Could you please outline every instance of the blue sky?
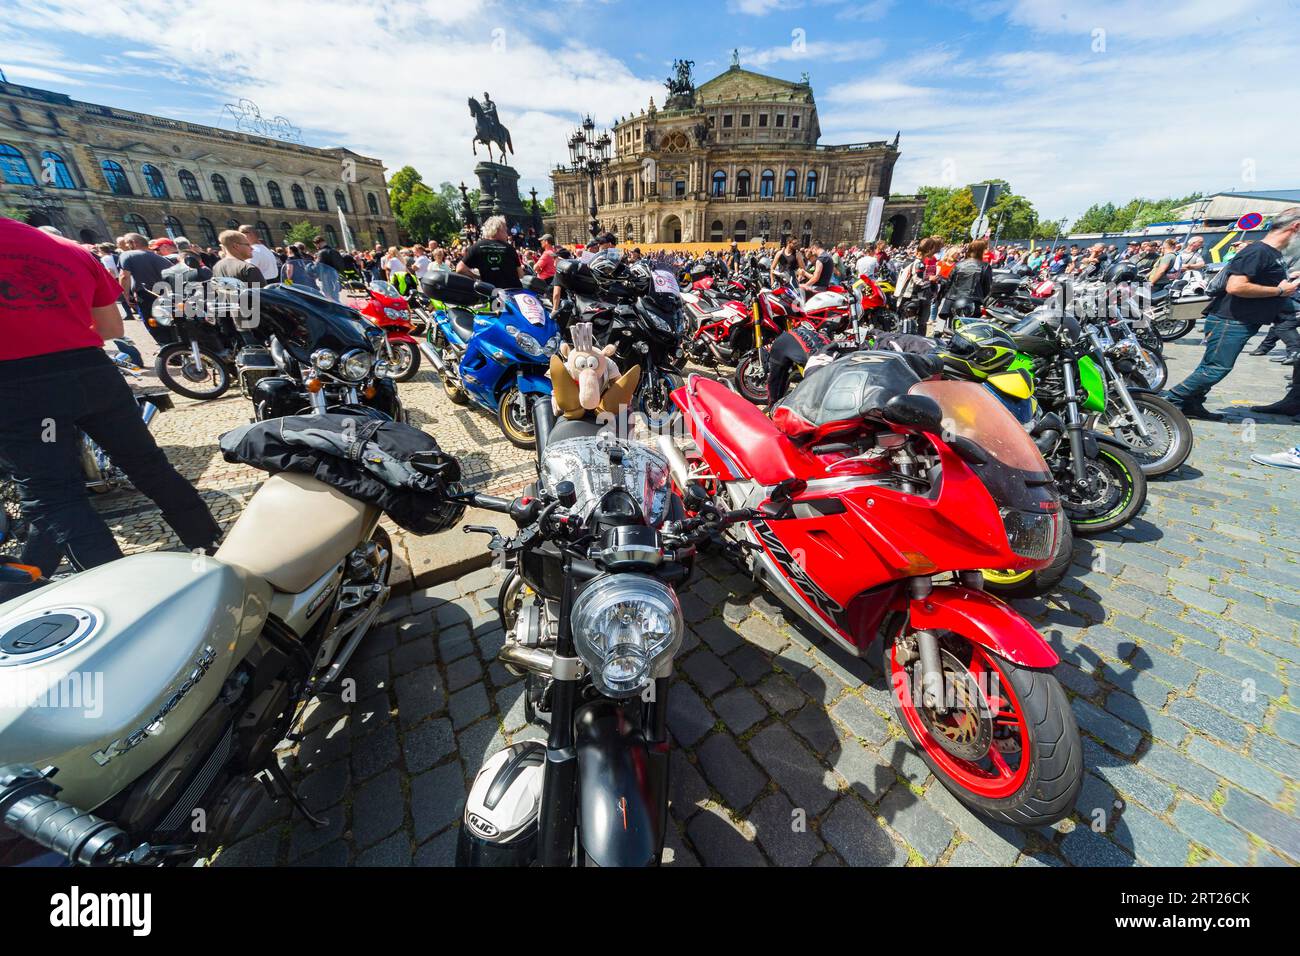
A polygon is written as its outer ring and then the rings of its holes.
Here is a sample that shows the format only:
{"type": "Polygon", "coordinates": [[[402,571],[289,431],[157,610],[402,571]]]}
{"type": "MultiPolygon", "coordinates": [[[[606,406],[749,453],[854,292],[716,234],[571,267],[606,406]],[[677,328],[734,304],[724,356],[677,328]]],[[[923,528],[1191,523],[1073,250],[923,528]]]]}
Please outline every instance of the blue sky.
{"type": "Polygon", "coordinates": [[[0,66],[11,81],[64,92],[76,98],[216,125],[233,126],[222,105],[245,96],[298,125],[309,145],[344,145],[385,160],[391,171],[409,162],[430,182],[473,180],[467,96],[491,92],[512,132],[522,188],[550,194],[547,170],[566,156],[564,137],[586,111],[603,124],[662,100],[673,57],[693,58],[698,83],[727,68],[733,46],[745,67],[790,79],[810,73],[826,144],[903,136],[894,190],[1004,177],[1050,218],[1076,215],[1093,202],[1224,189],[1293,188],[1300,184],[1300,126],[1294,110],[1300,79],[1300,0],[1189,0],[1161,5],[1133,0],[654,0],[582,0],[518,3],[490,0],[190,0],[108,0],[87,8],[83,0],[0,0],[0,66]]]}

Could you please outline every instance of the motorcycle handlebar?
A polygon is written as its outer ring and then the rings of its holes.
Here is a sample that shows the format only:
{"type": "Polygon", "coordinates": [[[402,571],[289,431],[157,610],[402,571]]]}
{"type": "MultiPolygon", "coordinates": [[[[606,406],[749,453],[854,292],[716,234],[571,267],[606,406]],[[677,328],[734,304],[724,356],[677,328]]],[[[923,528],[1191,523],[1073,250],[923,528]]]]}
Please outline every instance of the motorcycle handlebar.
{"type": "Polygon", "coordinates": [[[58,787],[44,775],[31,767],[0,767],[0,821],[15,833],[64,856],[73,864],[88,866],[104,866],[113,864],[126,848],[129,840],[128,834],[111,823],[55,797],[58,787]]]}

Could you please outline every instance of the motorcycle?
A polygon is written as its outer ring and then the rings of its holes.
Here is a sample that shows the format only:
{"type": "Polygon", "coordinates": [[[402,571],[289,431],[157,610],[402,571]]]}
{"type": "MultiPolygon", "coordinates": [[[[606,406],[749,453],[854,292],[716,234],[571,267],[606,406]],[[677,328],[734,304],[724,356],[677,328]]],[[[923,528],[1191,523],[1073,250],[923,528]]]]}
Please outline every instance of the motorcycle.
{"type": "Polygon", "coordinates": [[[699,513],[687,518],[680,494],[671,487],[668,461],[645,444],[604,435],[594,421],[565,419],[553,425],[547,399],[538,401],[539,482],[514,501],[475,494],[466,503],[510,515],[520,530],[507,539],[491,528],[466,528],[492,534],[491,550],[510,568],[497,604],[506,641],[497,658],[511,671],[525,674],[525,717],[546,728],[547,741],[519,743],[497,752],[484,763],[471,785],[458,838],[457,866],[646,866],[659,864],[668,823],[669,737],[666,726],[673,659],[685,635],[676,589],[689,578],[696,547],[742,517],[714,508],[698,485],[689,489],[699,513]]]}
{"type": "Polygon", "coordinates": [[[536,445],[530,405],[533,396],[551,394],[551,385],[547,375],[549,356],[557,351],[561,342],[559,329],[537,292],[543,284],[533,277],[526,277],[524,289],[505,290],[465,275],[445,271],[425,278],[420,285],[427,296],[447,306],[432,313],[434,319],[419,347],[434,366],[451,401],[457,405],[476,404],[496,414],[501,431],[514,446],[527,449],[536,445]],[[477,314],[470,308],[488,303],[488,311],[477,314]]]}
{"type": "Polygon", "coordinates": [[[231,319],[205,289],[197,296],[178,294],[170,287],[154,301],[151,314],[154,325],[173,330],[176,341],[161,347],[154,363],[154,373],[168,389],[186,397],[201,401],[213,400],[225,394],[236,377],[236,355],[244,343],[231,319]]]}
{"type": "Polygon", "coordinates": [[[1034,568],[1050,562],[1060,536],[1061,511],[1048,467],[1024,429],[978,384],[923,380],[942,367],[934,358],[868,350],[842,357],[806,379],[768,418],[725,386],[695,375],[675,394],[700,454],[695,467],[662,442],[679,487],[702,478],[724,507],[756,514],[727,533],[755,576],[788,608],[848,653],[861,657],[880,638],[895,711],[908,736],[939,780],[969,808],[1005,823],[1034,829],[1070,813],[1082,782],[1082,746],[1067,697],[1050,671],[1059,659],[1044,639],[1014,609],[982,591],[981,567],[1034,568]],[[955,582],[935,584],[937,575],[951,575],[955,582]]]}
{"type": "Polygon", "coordinates": [[[398,422],[407,420],[386,357],[386,337],[384,331],[361,319],[357,311],[313,292],[293,286],[274,285],[252,290],[233,279],[213,278],[220,295],[242,300],[241,308],[257,320],[252,334],[266,345],[245,347],[236,355],[236,373],[241,393],[254,404],[254,421],[299,414],[321,414],[339,407],[369,407],[398,422]]]}
{"type": "MultiPolygon", "coordinates": [[[[258,489],[214,556],[159,552],[132,555],[43,586],[0,606],[0,754],[0,863],[52,861],[51,853],[79,866],[185,866],[231,841],[257,807],[263,790],[290,801],[315,828],[325,825],[290,787],[274,751],[314,696],[336,690],[344,668],[371,629],[389,597],[393,550],[377,509],[302,473],[273,474],[258,489]]],[[[0,580],[33,580],[32,569],[0,562],[0,580]]],[[[439,507],[441,526],[457,522],[463,507],[439,507]]]]}
{"type": "Polygon", "coordinates": [[[378,280],[369,283],[366,287],[367,300],[359,311],[371,324],[384,331],[386,338],[386,357],[394,382],[405,382],[415,377],[419,370],[421,358],[418,340],[413,336],[414,326],[408,300],[389,282],[378,280]]]}

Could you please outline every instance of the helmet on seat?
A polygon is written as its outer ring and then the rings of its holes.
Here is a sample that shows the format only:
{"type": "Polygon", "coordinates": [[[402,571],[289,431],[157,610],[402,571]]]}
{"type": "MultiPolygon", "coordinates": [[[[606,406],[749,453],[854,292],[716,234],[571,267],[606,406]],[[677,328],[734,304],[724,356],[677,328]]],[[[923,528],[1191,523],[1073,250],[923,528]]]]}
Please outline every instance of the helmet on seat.
{"type": "Polygon", "coordinates": [[[773,423],[795,442],[811,441],[829,434],[862,427],[868,420],[881,421],[886,405],[894,398],[906,394],[912,385],[939,372],[942,366],[934,356],[900,352],[868,350],[856,352],[837,359],[809,374],[777,407],[773,414],[773,423]]]}
{"type": "Polygon", "coordinates": [[[945,349],[940,353],[945,365],[962,374],[982,379],[1007,369],[1015,359],[1017,352],[1014,340],[1004,328],[989,322],[962,322],[945,349]]]}

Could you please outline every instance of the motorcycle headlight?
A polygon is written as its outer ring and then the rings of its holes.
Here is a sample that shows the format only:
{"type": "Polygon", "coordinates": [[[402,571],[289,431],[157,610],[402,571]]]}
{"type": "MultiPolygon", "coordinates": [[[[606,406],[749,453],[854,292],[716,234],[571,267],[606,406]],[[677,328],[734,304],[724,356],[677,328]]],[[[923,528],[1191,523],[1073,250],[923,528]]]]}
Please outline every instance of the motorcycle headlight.
{"type": "Polygon", "coordinates": [[[407,310],[401,310],[389,308],[384,308],[384,314],[388,319],[396,321],[409,321],[407,310]]]}
{"type": "Polygon", "coordinates": [[[318,349],[312,353],[311,358],[312,364],[318,369],[327,371],[334,368],[338,361],[338,357],[336,353],[327,349],[318,349]]]}
{"type": "Polygon", "coordinates": [[[651,678],[666,675],[666,666],[682,643],[684,630],[681,610],[675,592],[657,579],[641,574],[618,574],[596,580],[580,593],[572,607],[571,626],[577,653],[589,670],[594,684],[604,694],[614,697],[634,696],[651,678]]]}
{"type": "Polygon", "coordinates": [[[1031,560],[1046,561],[1054,555],[1058,541],[1062,517],[1060,511],[1038,513],[1002,508],[1000,512],[1011,549],[1018,555],[1031,560]]]}
{"type": "Polygon", "coordinates": [[[544,354],[544,348],[538,341],[531,336],[523,332],[517,332],[515,335],[515,341],[518,347],[527,354],[534,356],[540,356],[544,354]]]}
{"type": "Polygon", "coordinates": [[[343,379],[354,382],[364,379],[371,370],[375,360],[373,354],[357,349],[344,354],[338,364],[337,373],[343,379]]]}
{"type": "Polygon", "coordinates": [[[545,346],[545,351],[547,355],[558,353],[562,343],[562,338],[560,334],[556,332],[547,342],[545,346]]]}

